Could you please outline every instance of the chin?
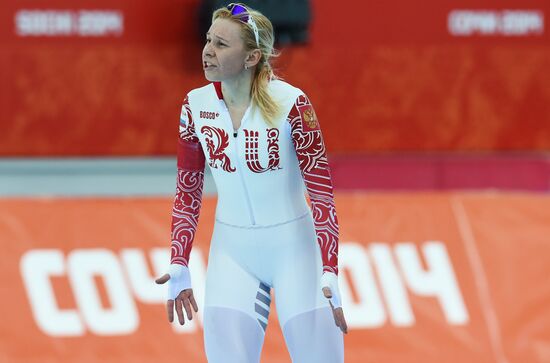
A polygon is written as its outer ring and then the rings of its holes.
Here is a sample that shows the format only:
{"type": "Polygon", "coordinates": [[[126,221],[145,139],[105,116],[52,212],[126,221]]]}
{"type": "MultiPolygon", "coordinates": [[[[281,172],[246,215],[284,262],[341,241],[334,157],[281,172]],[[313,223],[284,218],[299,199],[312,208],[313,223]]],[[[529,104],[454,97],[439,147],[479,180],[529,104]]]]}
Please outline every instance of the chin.
{"type": "Polygon", "coordinates": [[[211,82],[218,82],[222,80],[218,78],[220,77],[217,77],[205,71],[204,73],[205,79],[211,82]]]}

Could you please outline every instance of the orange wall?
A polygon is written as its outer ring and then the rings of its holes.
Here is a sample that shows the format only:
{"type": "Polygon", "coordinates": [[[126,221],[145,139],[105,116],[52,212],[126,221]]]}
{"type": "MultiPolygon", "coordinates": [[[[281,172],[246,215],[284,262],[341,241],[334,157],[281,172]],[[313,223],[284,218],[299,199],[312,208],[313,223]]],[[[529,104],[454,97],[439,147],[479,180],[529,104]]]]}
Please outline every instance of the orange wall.
{"type": "MultiPolygon", "coordinates": [[[[462,1],[452,6],[434,0],[420,3],[401,0],[375,3],[355,0],[339,11],[332,9],[334,2],[313,0],[312,40],[308,46],[285,49],[277,65],[284,78],[305,90],[316,107],[330,152],[353,152],[511,150],[550,150],[550,32],[546,23],[541,33],[518,36],[491,35],[487,36],[452,37],[447,29],[447,17],[452,9],[491,9],[497,11],[508,8],[540,11],[548,23],[550,9],[546,1],[462,1]]],[[[96,1],[73,2],[58,0],[54,1],[4,2],[0,5],[0,125],[0,156],[27,155],[173,155],[180,103],[187,91],[204,83],[200,62],[201,45],[194,21],[198,0],[162,0],[154,2],[96,1]],[[113,9],[124,13],[123,35],[92,38],[72,36],[42,37],[20,37],[15,34],[14,15],[20,9],[113,9]]]]}
{"type": "MultiPolygon", "coordinates": [[[[399,362],[543,363],[550,360],[546,343],[550,338],[550,323],[548,275],[550,201],[548,196],[537,194],[461,194],[352,193],[336,195],[340,224],[340,285],[349,332],[345,337],[346,363],[399,362]]],[[[0,200],[1,290],[0,308],[4,313],[0,327],[0,356],[2,361],[16,363],[69,362],[205,362],[200,316],[182,328],[170,327],[165,316],[165,290],[153,283],[154,278],[164,272],[169,261],[170,198],[154,199],[28,198],[0,200]]],[[[199,309],[202,313],[205,270],[214,217],[215,199],[205,198],[190,266],[199,309]]],[[[272,363],[289,361],[282,334],[272,308],[261,362],[272,363]]]]}

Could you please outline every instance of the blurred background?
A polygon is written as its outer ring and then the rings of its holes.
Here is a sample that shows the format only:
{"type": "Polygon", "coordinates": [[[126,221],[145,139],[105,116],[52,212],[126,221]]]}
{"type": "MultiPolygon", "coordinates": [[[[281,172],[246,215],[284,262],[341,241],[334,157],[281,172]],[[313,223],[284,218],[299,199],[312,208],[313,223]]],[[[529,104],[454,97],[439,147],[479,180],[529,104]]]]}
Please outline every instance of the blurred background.
{"type": "MultiPolygon", "coordinates": [[[[550,361],[550,117],[550,4],[547,0],[367,1],[260,0],[244,2],[272,18],[281,55],[274,65],[279,76],[308,93],[320,120],[333,174],[340,225],[340,282],[350,333],[345,337],[346,362],[459,362],[534,363],[550,361]]],[[[212,11],[228,2],[191,0],[121,1],[9,0],[0,2],[0,185],[1,303],[4,323],[0,325],[0,362],[151,362],[206,362],[202,340],[201,315],[182,327],[165,322],[165,292],[152,281],[167,268],[172,199],[176,180],[175,154],[181,104],[188,91],[205,84],[200,55],[212,11]]],[[[190,266],[200,309],[216,199],[215,186],[207,175],[202,213],[190,266]]],[[[290,362],[273,308],[261,362],[290,362]]]]}

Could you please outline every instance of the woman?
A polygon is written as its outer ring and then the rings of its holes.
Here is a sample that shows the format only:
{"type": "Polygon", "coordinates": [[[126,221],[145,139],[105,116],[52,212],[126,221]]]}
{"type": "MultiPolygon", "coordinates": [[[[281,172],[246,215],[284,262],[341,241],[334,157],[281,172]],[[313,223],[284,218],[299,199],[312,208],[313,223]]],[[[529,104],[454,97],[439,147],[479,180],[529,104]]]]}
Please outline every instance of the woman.
{"type": "Polygon", "coordinates": [[[215,11],[202,56],[205,75],[211,84],[188,93],[182,108],[178,149],[178,182],[173,212],[170,272],[157,279],[157,283],[169,282],[168,317],[172,323],[175,308],[180,324],[184,323],[183,309],[192,320],[191,308],[198,312],[187,265],[200,210],[205,163],[209,165],[218,189],[218,204],[208,263],[203,324],[206,354],[209,362],[259,362],[271,301],[270,290],[274,289],[279,320],[289,352],[294,362],[343,362],[343,333],[348,331],[341,306],[337,281],[338,226],[334,205],[331,180],[322,136],[313,107],[302,91],[274,77],[269,61],[273,54],[274,35],[271,23],[264,15],[241,4],[231,4],[215,11]],[[310,198],[313,212],[309,209],[304,194],[304,182],[310,198]]]}

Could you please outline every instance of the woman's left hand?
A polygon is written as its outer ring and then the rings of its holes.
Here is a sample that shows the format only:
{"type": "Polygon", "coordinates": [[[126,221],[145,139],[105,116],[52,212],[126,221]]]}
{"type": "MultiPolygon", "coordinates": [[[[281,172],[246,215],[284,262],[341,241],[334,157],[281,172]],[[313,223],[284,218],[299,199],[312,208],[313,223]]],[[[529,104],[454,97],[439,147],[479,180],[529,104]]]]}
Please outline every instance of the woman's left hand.
{"type": "Polygon", "coordinates": [[[341,305],[341,301],[340,296],[338,285],[337,275],[333,273],[329,272],[324,272],[321,281],[321,287],[324,295],[329,301],[333,314],[336,326],[339,327],[344,334],[347,334],[347,325],[341,305]]]}

